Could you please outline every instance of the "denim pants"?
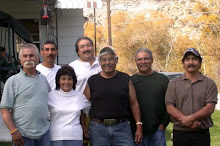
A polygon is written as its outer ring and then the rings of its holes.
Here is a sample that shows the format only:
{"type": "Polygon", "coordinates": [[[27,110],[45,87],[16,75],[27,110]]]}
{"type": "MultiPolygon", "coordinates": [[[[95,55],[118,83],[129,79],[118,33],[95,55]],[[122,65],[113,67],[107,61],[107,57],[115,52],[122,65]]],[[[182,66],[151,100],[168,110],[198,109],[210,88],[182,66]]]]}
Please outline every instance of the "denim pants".
{"type": "Polygon", "coordinates": [[[157,131],[150,136],[143,137],[142,142],[137,145],[138,146],[166,146],[166,144],[165,131],[163,130],[158,129],[157,131]]]}
{"type": "MultiPolygon", "coordinates": [[[[22,137],[24,140],[25,144],[21,146],[51,146],[50,134],[49,129],[47,132],[38,139],[31,139],[26,137],[22,137]]],[[[15,146],[13,143],[12,141],[12,146],[15,146]]]]}
{"type": "Polygon", "coordinates": [[[114,126],[106,126],[103,124],[96,122],[90,120],[89,134],[90,138],[90,142],[91,146],[134,146],[134,144],[130,127],[129,122],[127,121],[122,122],[114,126]]]}

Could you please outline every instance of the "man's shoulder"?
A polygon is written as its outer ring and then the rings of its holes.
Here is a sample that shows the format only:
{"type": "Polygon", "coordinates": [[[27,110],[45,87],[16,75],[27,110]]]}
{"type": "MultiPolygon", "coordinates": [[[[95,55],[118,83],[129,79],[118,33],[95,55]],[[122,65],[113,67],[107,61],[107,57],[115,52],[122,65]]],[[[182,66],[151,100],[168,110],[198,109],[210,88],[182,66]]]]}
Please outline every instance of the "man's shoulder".
{"type": "Polygon", "coordinates": [[[127,82],[130,78],[130,74],[129,76],[127,73],[119,71],[117,71],[116,78],[122,80],[126,80],[127,82]]]}
{"type": "Polygon", "coordinates": [[[100,77],[101,77],[99,73],[97,74],[95,74],[88,78],[90,79],[90,80],[99,78],[100,77]]]}
{"type": "Polygon", "coordinates": [[[13,75],[6,80],[5,86],[9,85],[10,87],[13,83],[13,85],[22,84],[24,83],[22,82],[26,80],[26,76],[24,75],[20,72],[18,73],[14,75],[13,75]]]}
{"type": "Polygon", "coordinates": [[[62,67],[60,65],[54,64],[54,69],[56,70],[58,70],[62,67]]]}
{"type": "Polygon", "coordinates": [[[76,65],[80,64],[80,61],[77,59],[75,60],[70,63],[69,62],[69,66],[70,66],[74,68],[76,65]]]}
{"type": "Polygon", "coordinates": [[[39,63],[36,67],[37,70],[41,68],[43,66],[42,63],[39,63]]]}
{"type": "Polygon", "coordinates": [[[167,78],[167,76],[159,72],[155,71],[154,70],[154,74],[160,77],[167,78]]]}
{"type": "Polygon", "coordinates": [[[42,63],[41,63],[36,66],[36,70],[38,70],[40,72],[45,71],[49,71],[49,73],[52,69],[52,71],[55,70],[57,71],[58,70],[62,67],[59,65],[54,64],[54,67],[53,68],[49,68],[42,65],[42,63]]]}
{"type": "Polygon", "coordinates": [[[184,81],[184,75],[182,75],[180,76],[175,78],[170,81],[168,85],[174,87],[178,87],[178,85],[182,84],[180,83],[184,81]]]}
{"type": "Polygon", "coordinates": [[[140,76],[137,74],[139,73],[133,73],[135,74],[131,75],[132,78],[140,76]]]}
{"type": "Polygon", "coordinates": [[[45,76],[43,74],[39,73],[38,75],[37,73],[38,78],[43,80],[47,80],[45,76]]]}
{"type": "Polygon", "coordinates": [[[45,70],[49,69],[41,64],[43,63],[41,63],[36,66],[36,70],[38,70],[40,72],[44,70],[45,70]]]}
{"type": "Polygon", "coordinates": [[[20,75],[21,77],[20,73],[16,73],[18,74],[12,75],[12,76],[8,78],[6,82],[10,82],[15,80],[18,79],[19,79],[20,75]]]}
{"type": "Polygon", "coordinates": [[[216,85],[216,84],[214,80],[202,74],[201,75],[202,79],[203,77],[203,81],[205,81],[209,84],[217,86],[216,85]]]}
{"type": "Polygon", "coordinates": [[[161,73],[155,71],[154,74],[156,78],[160,81],[166,82],[165,81],[168,83],[170,81],[168,77],[165,75],[161,73]]]}
{"type": "Polygon", "coordinates": [[[131,76],[127,74],[127,73],[119,71],[116,72],[120,75],[126,76],[130,76],[129,77],[131,76]]]}

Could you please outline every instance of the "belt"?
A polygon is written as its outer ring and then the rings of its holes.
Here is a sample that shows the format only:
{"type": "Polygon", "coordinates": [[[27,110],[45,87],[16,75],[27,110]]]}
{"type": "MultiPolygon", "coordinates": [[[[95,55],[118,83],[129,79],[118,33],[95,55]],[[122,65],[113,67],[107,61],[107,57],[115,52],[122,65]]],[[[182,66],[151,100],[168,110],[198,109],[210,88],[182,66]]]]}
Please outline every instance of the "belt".
{"type": "Polygon", "coordinates": [[[93,118],[90,118],[91,121],[97,122],[105,125],[106,126],[114,126],[118,124],[127,120],[127,118],[119,119],[105,119],[101,120],[93,118]]]}

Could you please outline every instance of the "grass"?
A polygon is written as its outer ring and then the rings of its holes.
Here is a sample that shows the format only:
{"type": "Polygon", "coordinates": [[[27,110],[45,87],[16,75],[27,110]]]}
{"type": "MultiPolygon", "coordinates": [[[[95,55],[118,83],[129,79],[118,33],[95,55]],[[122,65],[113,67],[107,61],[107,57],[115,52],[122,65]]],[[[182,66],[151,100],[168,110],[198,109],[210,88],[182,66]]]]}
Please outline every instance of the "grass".
{"type": "MultiPolygon", "coordinates": [[[[212,115],[212,119],[214,123],[214,125],[211,129],[210,127],[211,142],[211,146],[220,146],[220,140],[219,142],[220,136],[220,132],[219,134],[220,128],[220,111],[218,111],[216,110],[212,115]]],[[[173,146],[171,138],[172,126],[173,126],[171,122],[167,127],[166,130],[166,136],[167,146],[173,146]]]]}
{"type": "Polygon", "coordinates": [[[0,142],[0,146],[11,146],[11,143],[9,142],[0,142]]]}

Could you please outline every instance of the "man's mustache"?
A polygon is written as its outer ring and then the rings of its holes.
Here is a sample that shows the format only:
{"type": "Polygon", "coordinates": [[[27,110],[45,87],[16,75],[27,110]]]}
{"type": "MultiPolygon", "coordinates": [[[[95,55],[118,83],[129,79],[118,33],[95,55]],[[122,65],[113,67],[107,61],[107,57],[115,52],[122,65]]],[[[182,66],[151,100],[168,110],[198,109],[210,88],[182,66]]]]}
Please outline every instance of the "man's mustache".
{"type": "Polygon", "coordinates": [[[112,67],[112,65],[104,65],[104,67],[112,67]]]}
{"type": "Polygon", "coordinates": [[[145,64],[140,64],[139,67],[146,66],[148,66],[148,64],[144,63],[145,64]]]}
{"type": "Polygon", "coordinates": [[[54,55],[50,54],[46,57],[50,57],[54,58],[54,55]]]}
{"type": "Polygon", "coordinates": [[[92,52],[89,50],[85,50],[87,51],[83,51],[83,54],[90,53],[92,52]]]}
{"type": "Polygon", "coordinates": [[[25,67],[30,64],[30,65],[34,66],[36,64],[32,61],[27,61],[25,62],[24,63],[24,67],[25,67]]]}
{"type": "Polygon", "coordinates": [[[189,67],[194,67],[195,69],[195,65],[191,64],[190,64],[186,67],[191,68],[189,67]]]}

